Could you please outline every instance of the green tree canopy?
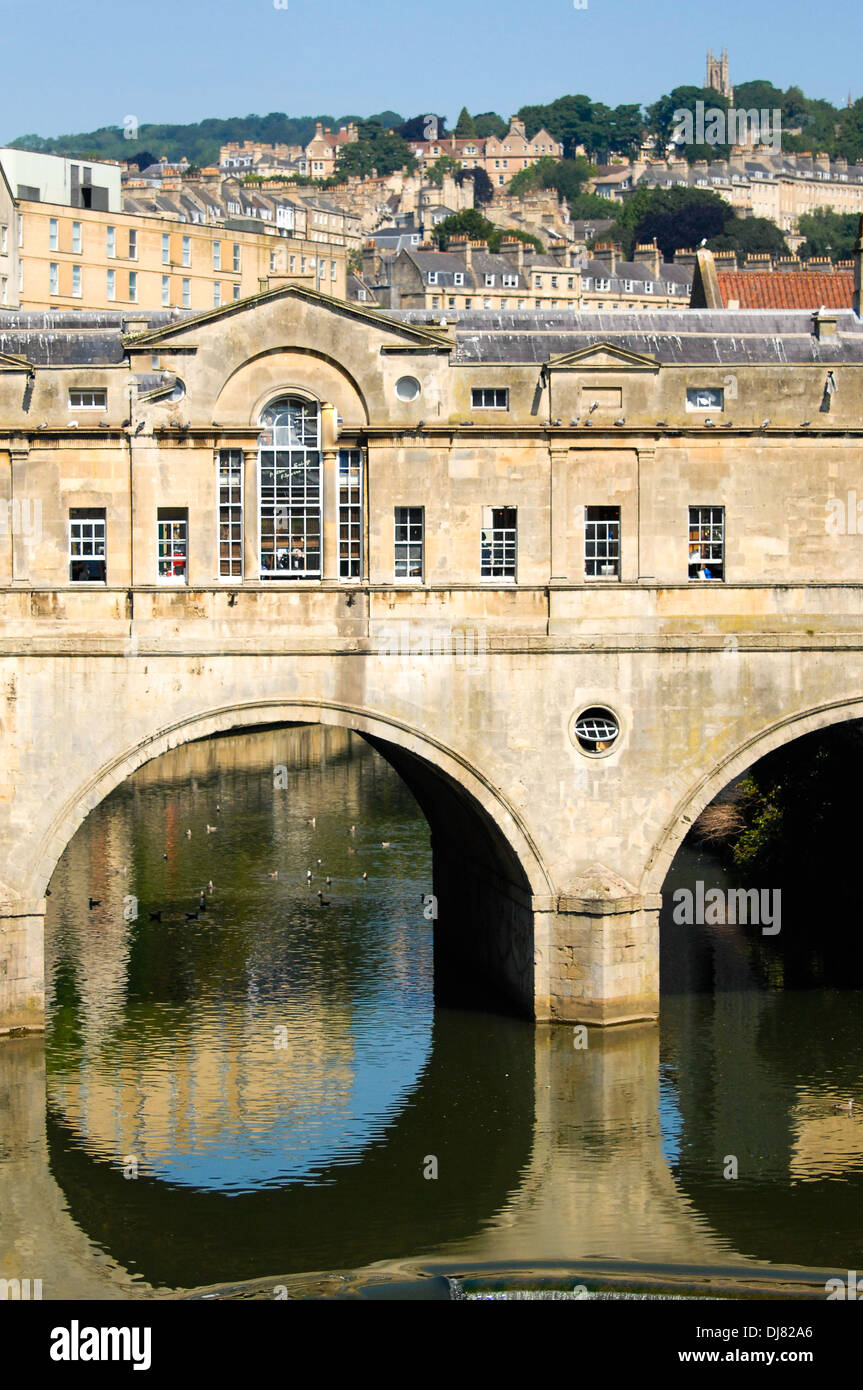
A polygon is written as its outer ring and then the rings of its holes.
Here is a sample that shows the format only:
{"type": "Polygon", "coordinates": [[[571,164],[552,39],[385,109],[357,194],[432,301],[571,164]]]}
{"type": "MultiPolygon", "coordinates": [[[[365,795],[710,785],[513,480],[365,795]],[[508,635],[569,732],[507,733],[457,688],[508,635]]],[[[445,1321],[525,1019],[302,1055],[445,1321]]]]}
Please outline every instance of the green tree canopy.
{"type": "Polygon", "coordinates": [[[402,168],[412,171],[416,168],[417,162],[405,140],[397,134],[391,134],[381,127],[365,122],[358,130],[358,142],[341,145],[337,157],[336,172],[341,179],[352,176],[369,177],[374,169],[382,177],[402,168]]]}
{"type": "Polygon", "coordinates": [[[774,222],[766,218],[744,218],[733,216],[726,222],[723,232],[709,239],[708,246],[710,250],[734,250],[741,256],[762,252],[766,252],[778,257],[790,255],[790,250],[781,232],[774,222]]]}
{"type": "Polygon", "coordinates": [[[798,230],[806,238],[799,250],[800,259],[809,259],[813,257],[830,257],[834,262],[851,258],[856,240],[859,217],[857,213],[845,214],[836,213],[832,208],[818,208],[811,214],[804,214],[799,218],[798,230]]]}
{"type": "Polygon", "coordinates": [[[471,137],[477,134],[475,122],[473,118],[468,111],[467,107],[463,107],[460,113],[453,133],[458,137],[471,137]]]}
{"type": "Polygon", "coordinates": [[[494,112],[489,112],[476,115],[473,119],[477,138],[484,139],[494,137],[501,138],[506,135],[510,125],[501,116],[494,112]]]}
{"type": "Polygon", "coordinates": [[[505,229],[497,227],[487,219],[476,209],[468,209],[447,218],[437,224],[432,234],[440,249],[446,249],[451,238],[455,236],[465,236],[472,240],[481,240],[487,242],[491,251],[497,252],[504,238],[514,238],[534,246],[540,251],[545,250],[542,242],[536,237],[519,229],[505,229]]]}

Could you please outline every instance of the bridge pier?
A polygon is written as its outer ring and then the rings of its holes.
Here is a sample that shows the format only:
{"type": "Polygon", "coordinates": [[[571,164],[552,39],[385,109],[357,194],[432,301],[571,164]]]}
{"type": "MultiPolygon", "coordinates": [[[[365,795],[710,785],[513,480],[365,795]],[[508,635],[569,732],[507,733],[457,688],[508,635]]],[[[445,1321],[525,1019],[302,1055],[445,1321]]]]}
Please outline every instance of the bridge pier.
{"type": "Polygon", "coordinates": [[[439,915],[435,927],[435,993],[440,1002],[473,1007],[487,998],[505,999],[520,1012],[536,1020],[611,1025],[657,1018],[659,1011],[659,894],[644,899],[617,875],[598,867],[578,879],[578,896],[537,897],[443,843],[433,842],[435,896],[439,915]]]}
{"type": "Polygon", "coordinates": [[[659,913],[661,894],[644,897],[629,893],[613,896],[597,895],[559,898],[556,910],[548,916],[548,1017],[554,1021],[609,1025],[653,1019],[659,1015],[659,913]]]}
{"type": "Polygon", "coordinates": [[[30,902],[20,901],[0,902],[0,1035],[16,1030],[43,1031],[45,1026],[44,955],[44,931],[45,899],[30,902]]]}

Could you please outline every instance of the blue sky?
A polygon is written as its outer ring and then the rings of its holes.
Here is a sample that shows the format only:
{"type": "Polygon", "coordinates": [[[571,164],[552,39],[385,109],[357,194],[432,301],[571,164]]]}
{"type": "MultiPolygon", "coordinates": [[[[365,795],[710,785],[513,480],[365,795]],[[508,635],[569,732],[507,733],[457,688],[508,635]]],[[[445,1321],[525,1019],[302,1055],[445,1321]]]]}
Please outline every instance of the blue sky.
{"type": "Polygon", "coordinates": [[[463,103],[475,112],[492,109],[506,116],[524,104],[582,91],[611,105],[627,101],[648,102],[677,84],[702,82],[706,47],[729,49],[732,81],[761,77],[839,102],[862,94],[863,6],[859,0],[834,0],[821,18],[809,0],[730,0],[700,5],[673,0],[588,0],[588,9],[574,9],[573,0],[437,0],[427,5],[397,0],[288,0],[288,9],[276,9],[273,0],[44,0],[32,5],[0,0],[0,142],[32,131],[46,136],[118,124],[131,114],[142,122],[188,122],[206,117],[282,111],[290,115],[368,113],[390,108],[409,115],[435,110],[454,121],[463,103]]]}

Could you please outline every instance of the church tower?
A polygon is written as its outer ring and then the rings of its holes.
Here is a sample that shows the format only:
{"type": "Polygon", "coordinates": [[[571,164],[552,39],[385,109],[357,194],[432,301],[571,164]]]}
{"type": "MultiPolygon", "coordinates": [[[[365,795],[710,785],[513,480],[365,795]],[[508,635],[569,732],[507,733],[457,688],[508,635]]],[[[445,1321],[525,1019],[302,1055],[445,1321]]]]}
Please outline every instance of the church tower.
{"type": "Polygon", "coordinates": [[[729,65],[727,51],[723,49],[719,60],[709,49],[707,56],[705,87],[718,92],[725,96],[729,102],[733,102],[733,90],[729,80],[729,65]]]}

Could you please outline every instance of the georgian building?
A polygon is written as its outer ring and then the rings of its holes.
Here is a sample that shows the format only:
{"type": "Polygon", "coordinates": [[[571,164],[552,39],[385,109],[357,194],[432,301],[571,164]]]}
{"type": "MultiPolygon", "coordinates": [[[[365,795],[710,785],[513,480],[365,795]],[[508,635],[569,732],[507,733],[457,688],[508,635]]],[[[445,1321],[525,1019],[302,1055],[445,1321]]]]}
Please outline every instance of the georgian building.
{"type": "Polygon", "coordinates": [[[422,310],[385,313],[289,286],[202,314],[152,312],[143,322],[119,314],[0,314],[0,473],[7,525],[0,553],[0,585],[51,594],[70,633],[76,621],[121,623],[131,601],[169,636],[177,589],[189,591],[186,621],[233,623],[231,591],[246,591],[242,620],[300,629],[370,633],[375,623],[425,613],[434,591],[447,591],[461,614],[544,632],[551,598],[563,626],[581,622],[578,592],[597,584],[668,586],[861,578],[863,563],[825,523],[829,501],[859,487],[859,426],[863,387],[863,328],[857,313],[707,311],[604,314],[459,313],[445,326],[422,310]],[[364,590],[360,607],[341,591],[364,590]]]}

